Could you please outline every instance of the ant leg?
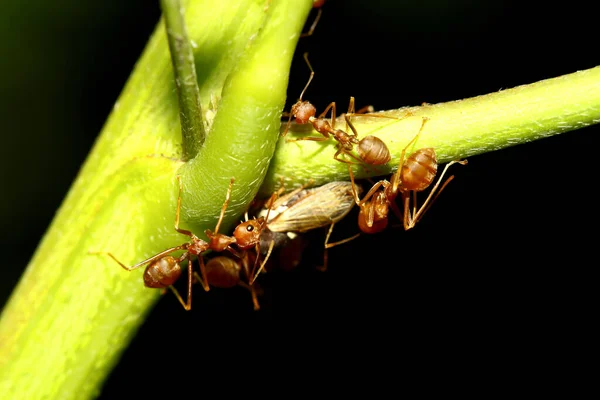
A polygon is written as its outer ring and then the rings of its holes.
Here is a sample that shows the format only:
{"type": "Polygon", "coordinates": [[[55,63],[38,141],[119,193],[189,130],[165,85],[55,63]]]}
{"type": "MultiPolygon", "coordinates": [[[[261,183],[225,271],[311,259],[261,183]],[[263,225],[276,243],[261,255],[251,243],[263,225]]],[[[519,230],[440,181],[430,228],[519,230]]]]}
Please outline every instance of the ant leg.
{"type": "Polygon", "coordinates": [[[408,142],[408,143],[403,149],[401,153],[397,170],[392,179],[392,192],[395,193],[397,192],[397,189],[400,183],[401,172],[404,162],[405,155],[407,150],[411,145],[415,143],[417,139],[420,135],[426,123],[430,119],[427,117],[422,117],[422,124],[419,130],[412,140],[408,142]]]}
{"type": "MultiPolygon", "coordinates": [[[[167,287],[171,290],[185,310],[188,311],[191,309],[191,304],[186,304],[183,300],[177,289],[175,287],[171,285],[171,286],[167,287]]],[[[188,301],[192,300],[190,299],[192,298],[188,297],[188,301]]]]}
{"type": "Polygon", "coordinates": [[[336,104],[335,102],[331,102],[319,116],[317,119],[321,119],[325,117],[328,111],[331,110],[331,128],[335,130],[336,112],[336,104]]]}
{"type": "Polygon", "coordinates": [[[449,167],[453,164],[458,163],[462,165],[467,165],[467,160],[462,161],[452,161],[447,164],[435,185],[432,189],[427,198],[416,214],[413,218],[413,226],[420,219],[433,203],[437,198],[448,184],[454,179],[453,175],[448,178],[438,192],[437,189],[445,174],[449,167]],[[432,195],[437,191],[436,195],[432,200],[432,195]]]}
{"type": "MultiPolygon", "coordinates": [[[[300,100],[304,99],[303,98],[303,96],[305,92],[309,86],[311,82],[314,77],[315,72],[310,63],[308,59],[308,52],[303,53],[303,57],[305,61],[311,72],[309,79],[302,92],[301,91],[300,100]]],[[[317,20],[318,22],[318,17],[317,20]]]]}
{"type": "Polygon", "coordinates": [[[228,245],[226,249],[228,251],[233,255],[239,259],[241,259],[244,257],[243,253],[242,253],[236,249],[232,247],[230,246],[232,245],[228,245]]]}
{"type": "Polygon", "coordinates": [[[329,229],[325,239],[324,248],[323,266],[319,267],[317,267],[318,270],[324,272],[327,270],[328,264],[328,242],[334,226],[336,222],[332,222],[329,229]]]}
{"type": "Polygon", "coordinates": [[[348,114],[344,114],[344,117],[348,128],[349,126],[352,131],[355,138],[359,137],[358,136],[357,130],[351,122],[349,116],[348,118],[348,114]]]}
{"type": "Polygon", "coordinates": [[[323,272],[327,271],[328,263],[328,249],[336,246],[342,244],[346,243],[360,236],[360,233],[357,234],[349,238],[333,243],[328,243],[335,224],[335,222],[332,222],[329,229],[325,239],[324,246],[324,252],[323,267],[317,267],[317,269],[323,272]]]}
{"type": "Polygon", "coordinates": [[[331,235],[333,228],[334,223],[332,223],[326,237],[325,244],[325,249],[327,249],[346,243],[359,237],[361,233],[358,233],[348,238],[332,243],[328,243],[330,235],[331,235]]]}
{"type": "Polygon", "coordinates": [[[197,275],[199,274],[194,273],[196,277],[196,278],[201,284],[204,290],[207,292],[211,289],[210,288],[207,277],[206,270],[202,255],[198,255],[198,260],[200,269],[201,277],[197,275]]]}
{"type": "Polygon", "coordinates": [[[89,251],[88,254],[93,255],[104,254],[109,256],[115,261],[124,269],[128,271],[131,271],[150,263],[166,255],[178,250],[182,250],[186,248],[186,245],[182,245],[174,247],[165,250],[151,257],[132,266],[128,266],[124,264],[115,257],[112,253],[108,252],[99,252],[89,251]]]}
{"type": "Polygon", "coordinates": [[[258,276],[263,270],[270,256],[274,246],[275,241],[273,239],[270,243],[268,251],[262,263],[261,264],[259,269],[254,274],[254,270],[256,270],[257,263],[258,259],[258,254],[260,254],[260,246],[258,243],[256,246],[257,256],[253,270],[250,285],[253,285],[255,280],[258,276]]]}
{"type": "Polygon", "coordinates": [[[258,301],[257,294],[254,286],[253,285],[249,285],[244,282],[240,281],[238,285],[245,288],[250,291],[252,299],[254,312],[255,311],[259,311],[260,309],[260,305],[258,301]]]}
{"type": "Polygon", "coordinates": [[[361,159],[349,152],[340,147],[336,152],[333,157],[336,161],[342,162],[348,164],[355,164],[362,165],[364,164],[361,159]],[[348,160],[342,159],[338,157],[340,153],[342,153],[349,156],[360,162],[353,162],[348,160]]]}
{"type": "Polygon", "coordinates": [[[354,114],[355,112],[355,98],[352,96],[351,95],[349,102],[349,104],[347,114],[354,114]]]}
{"type": "MultiPolygon", "coordinates": [[[[347,114],[351,116],[361,114],[369,113],[373,113],[375,110],[373,106],[371,105],[367,105],[356,111],[355,110],[355,99],[352,95],[350,98],[347,114]]],[[[394,117],[386,116],[385,117],[392,118],[394,117]]]]}
{"type": "Polygon", "coordinates": [[[192,282],[193,284],[192,275],[192,262],[191,258],[188,257],[188,293],[186,306],[183,307],[188,311],[191,310],[192,296],[192,282]]]}
{"type": "Polygon", "coordinates": [[[415,215],[417,215],[417,192],[415,191],[412,192],[413,196],[413,208],[410,214],[410,222],[414,227],[415,221],[415,215]]]}
{"type": "Polygon", "coordinates": [[[356,188],[354,177],[350,164],[347,164],[349,174],[351,181],[351,186],[355,202],[358,206],[360,202],[356,188]]]}
{"type": "Polygon", "coordinates": [[[193,275],[194,279],[195,279],[194,283],[198,282],[199,283],[203,286],[203,290],[205,284],[203,280],[200,275],[196,272],[194,270],[193,275]]]}
{"type": "Polygon", "coordinates": [[[188,285],[187,300],[185,303],[183,300],[177,289],[173,285],[167,286],[173,293],[184,308],[187,311],[191,310],[192,296],[192,262],[190,258],[188,253],[184,253],[182,256],[177,259],[177,263],[181,262],[187,258],[188,260],[188,285]]]}
{"type": "Polygon", "coordinates": [[[307,32],[300,35],[301,38],[306,37],[308,37],[312,35],[321,17],[322,11],[321,7],[320,9],[319,7],[317,15],[311,26],[307,32]]]}
{"type": "MultiPolygon", "coordinates": [[[[357,111],[355,111],[355,99],[352,95],[350,98],[348,110],[346,114],[350,117],[354,115],[364,114],[369,113],[373,113],[375,110],[373,106],[371,105],[365,106],[360,109],[357,111]]],[[[346,118],[346,131],[348,130],[350,122],[350,118],[346,118]]],[[[351,129],[355,132],[355,136],[357,136],[356,132],[354,128],[351,129]]]]}
{"type": "Polygon", "coordinates": [[[375,110],[374,106],[370,105],[367,105],[358,110],[352,113],[355,114],[360,114],[373,113],[375,110]]]}
{"type": "MultiPolygon", "coordinates": [[[[268,216],[275,203],[281,195],[285,190],[283,183],[282,183],[281,187],[269,197],[269,199],[265,202],[265,206],[267,209],[267,215],[265,219],[268,220],[268,216]]],[[[291,193],[294,194],[292,193],[296,193],[299,191],[298,189],[291,193]]],[[[246,222],[248,219],[246,214],[246,216],[246,222]]]]}
{"type": "MultiPolygon", "coordinates": [[[[346,131],[347,132],[350,122],[348,115],[352,115],[355,114],[355,99],[352,95],[350,98],[350,99],[347,113],[344,115],[346,123],[345,129],[346,131]]],[[[357,136],[355,132],[355,137],[357,136]]]]}
{"type": "Polygon", "coordinates": [[[260,309],[260,307],[257,296],[254,286],[251,286],[250,289],[252,299],[253,303],[253,307],[254,311],[259,311],[260,309]]]}
{"type": "Polygon", "coordinates": [[[372,228],[374,223],[375,215],[375,205],[372,201],[370,204],[370,207],[368,207],[368,211],[366,223],[368,228],[372,228]]]}
{"type": "Polygon", "coordinates": [[[292,113],[289,113],[289,117],[287,123],[283,132],[281,135],[283,137],[285,137],[287,134],[291,125],[292,113]]]}
{"type": "Polygon", "coordinates": [[[223,204],[218,222],[217,223],[214,234],[217,234],[219,230],[221,224],[224,217],[225,212],[228,206],[230,199],[232,190],[232,186],[234,182],[235,178],[231,178],[230,182],[226,196],[225,202],[223,204]]]}
{"type": "Polygon", "coordinates": [[[403,225],[405,230],[412,228],[411,224],[410,223],[410,193],[408,192],[402,192],[402,198],[404,214],[403,217],[403,225]]]}
{"type": "Polygon", "coordinates": [[[360,201],[356,189],[354,177],[350,164],[348,164],[348,169],[352,185],[352,189],[356,204],[360,207],[362,205],[368,201],[376,192],[383,184],[384,188],[388,182],[384,180],[381,180],[374,184],[367,194],[360,201]]]}
{"type": "Polygon", "coordinates": [[[417,192],[415,191],[402,192],[402,198],[404,205],[404,229],[408,230],[414,227],[416,223],[415,219],[415,215],[417,214],[416,208],[417,202],[417,192]],[[412,196],[412,212],[411,209],[410,203],[411,201],[411,194],[412,196]]]}
{"type": "Polygon", "coordinates": [[[329,136],[325,137],[326,136],[320,136],[318,137],[303,137],[292,139],[286,139],[286,142],[292,142],[305,140],[316,141],[325,141],[329,139],[329,136]]]}

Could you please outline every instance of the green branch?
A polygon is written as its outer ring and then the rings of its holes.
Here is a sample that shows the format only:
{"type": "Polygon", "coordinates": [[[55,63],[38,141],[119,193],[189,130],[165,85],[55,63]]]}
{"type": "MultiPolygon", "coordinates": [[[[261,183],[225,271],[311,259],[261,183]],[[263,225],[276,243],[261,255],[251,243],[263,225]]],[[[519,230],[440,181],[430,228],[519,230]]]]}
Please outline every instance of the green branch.
{"type": "Polygon", "coordinates": [[[188,36],[184,19],[184,10],[179,0],[160,0],[161,6],[164,16],[169,47],[172,60],[175,79],[179,100],[179,109],[182,137],[182,158],[185,162],[197,155],[205,139],[205,133],[202,115],[202,109],[194,61],[194,57],[188,36]]]}
{"type": "MultiPolygon", "coordinates": [[[[386,142],[393,156],[387,165],[368,172],[361,167],[354,168],[356,176],[360,178],[378,175],[388,175],[396,169],[401,151],[419,130],[423,116],[429,117],[415,148],[434,147],[440,163],[484,153],[574,130],[600,122],[600,66],[590,69],[482,96],[446,103],[386,111],[384,115],[402,118],[409,112],[411,116],[403,119],[375,118],[356,116],[352,120],[361,137],[371,134],[376,135],[386,142]]],[[[284,178],[288,189],[313,180],[317,186],[333,180],[349,180],[346,165],[333,160],[335,142],[332,140],[319,142],[309,141],[286,142],[280,139],[273,162],[259,194],[267,197],[280,183],[280,179],[284,178]]],[[[335,127],[345,128],[344,119],[338,119],[335,127]]],[[[305,128],[301,135],[319,136],[315,131],[307,132],[305,128]]],[[[285,138],[293,138],[293,133],[285,138]]]]}
{"type": "Polygon", "coordinates": [[[290,21],[289,13],[300,13],[306,18],[310,9],[311,1],[296,1],[295,6],[293,2],[285,2],[287,7],[283,7],[277,2],[271,2],[265,27],[252,43],[253,51],[240,61],[225,83],[216,115],[202,152],[181,169],[185,189],[182,206],[183,214],[190,225],[199,233],[201,227],[215,225],[230,179],[235,178],[231,199],[223,225],[225,229],[237,220],[257,193],[267,172],[278,138],[281,115],[285,102],[290,65],[293,52],[284,49],[294,48],[304,21],[290,21]]]}
{"type": "Polygon", "coordinates": [[[223,97],[211,131],[197,156],[183,169],[176,93],[163,23],[159,24],[114,108],[101,134],[2,314],[0,321],[0,392],[8,399],[34,399],[39,398],[84,399],[96,396],[103,381],[159,296],[160,291],[143,287],[142,268],[128,273],[105,255],[89,255],[89,251],[110,251],[128,266],[188,239],[173,230],[177,193],[176,175],[182,174],[185,185],[184,211],[204,209],[203,214],[190,220],[184,212],[182,224],[199,233],[208,228],[214,229],[214,222],[224,200],[226,188],[219,185],[235,175],[237,181],[229,214],[239,216],[261,183],[277,139],[278,121],[283,107],[290,63],[301,30],[313,2],[309,0],[272,1],[267,10],[264,0],[206,0],[187,2],[186,18],[189,38],[197,45],[195,59],[202,109],[210,110],[207,99],[223,97]],[[265,143],[266,150],[259,145],[249,146],[256,137],[265,143]],[[263,86],[269,73],[272,94],[263,86]],[[229,125],[223,120],[228,118],[236,120],[229,125]],[[251,166],[245,174],[241,166],[251,166]],[[204,204],[193,204],[197,198],[204,204]]]}
{"type": "MultiPolygon", "coordinates": [[[[309,0],[273,0],[265,11],[266,0],[209,0],[188,2],[186,16],[189,39],[194,42],[194,58],[200,95],[199,118],[215,121],[198,153],[185,151],[190,161],[184,164],[179,132],[178,106],[164,27],[160,23],[121,95],[98,140],[0,318],[0,392],[16,399],[49,398],[92,398],[160,294],[156,290],[144,288],[141,277],[143,271],[126,272],[107,257],[89,255],[88,251],[110,251],[129,265],[186,240],[173,230],[177,189],[175,175],[184,176],[183,224],[198,234],[214,225],[231,177],[237,178],[227,218],[228,225],[237,218],[257,191],[270,167],[260,193],[269,194],[281,176],[295,185],[313,178],[318,184],[347,177],[346,166],[333,160],[333,143],[277,141],[280,113],[283,106],[290,62],[299,33],[313,2],[309,0]],[[276,145],[275,158],[269,163],[276,145]]],[[[353,119],[361,135],[376,134],[387,142],[395,157],[376,173],[384,175],[395,169],[400,151],[420,127],[421,116],[431,117],[417,146],[434,146],[441,162],[466,157],[585,126],[600,121],[600,68],[593,69],[473,99],[409,109],[413,116],[404,119],[357,117],[353,119]]],[[[402,116],[406,109],[385,114],[402,116]]],[[[356,175],[365,176],[365,172],[359,168],[356,175]]]]}

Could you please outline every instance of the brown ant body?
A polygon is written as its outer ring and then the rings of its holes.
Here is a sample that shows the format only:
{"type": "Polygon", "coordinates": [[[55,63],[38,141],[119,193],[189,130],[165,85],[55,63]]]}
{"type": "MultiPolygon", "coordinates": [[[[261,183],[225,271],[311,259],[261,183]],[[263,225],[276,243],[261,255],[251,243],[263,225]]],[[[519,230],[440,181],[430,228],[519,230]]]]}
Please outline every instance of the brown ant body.
{"type": "MultiPolygon", "coordinates": [[[[207,277],[206,267],[202,256],[205,251],[212,250],[218,252],[227,251],[241,259],[246,258],[245,251],[248,247],[243,246],[247,236],[242,232],[233,237],[218,233],[221,224],[230,199],[234,178],[231,179],[224,203],[214,233],[207,229],[205,233],[209,240],[208,242],[199,238],[190,231],[179,228],[181,201],[183,187],[181,179],[178,175],[179,189],[175,221],[175,230],[180,233],[191,238],[190,242],[167,249],[151,257],[132,266],[128,266],[119,261],[111,252],[90,252],[94,254],[107,254],[123,268],[129,272],[147,264],[143,277],[145,286],[151,288],[171,289],[185,310],[191,310],[193,273],[201,283],[205,291],[209,291],[209,281],[216,279],[207,277]],[[188,279],[187,298],[185,302],[173,284],[178,280],[182,272],[179,263],[188,260],[188,279]],[[201,277],[192,272],[192,256],[196,256],[200,265],[201,277]],[[185,251],[178,257],[168,255],[179,250],[185,251]],[[241,252],[232,247],[233,244],[237,245],[241,252]]],[[[251,286],[251,289],[254,299],[255,295],[251,286]]]]}
{"type": "MultiPolygon", "coordinates": [[[[360,187],[352,186],[351,182],[331,182],[320,187],[307,189],[303,186],[285,195],[280,197],[283,188],[272,195],[262,212],[265,216],[260,215],[237,226],[234,232],[236,237],[242,233],[249,232],[247,245],[255,244],[263,254],[268,247],[267,258],[274,247],[285,246],[296,234],[330,225],[324,244],[325,249],[323,270],[327,265],[327,249],[340,244],[345,243],[357,237],[358,235],[333,243],[329,243],[330,238],[334,225],[346,215],[354,205],[353,190],[361,191],[360,187]]],[[[253,282],[263,269],[265,261],[253,276],[253,282]]]]}
{"type": "MultiPolygon", "coordinates": [[[[430,192],[422,206],[417,211],[417,192],[421,192],[429,187],[435,178],[438,165],[434,148],[422,148],[417,150],[405,159],[406,151],[419,137],[428,119],[423,117],[422,125],[417,134],[402,151],[398,168],[389,181],[385,180],[377,181],[361,201],[355,191],[355,202],[360,208],[358,223],[360,230],[369,234],[379,232],[386,228],[390,206],[398,218],[403,221],[404,230],[412,229],[454,176],[450,176],[439,189],[439,186],[448,168],[455,163],[466,165],[467,160],[449,162],[445,167],[439,179],[430,192]],[[395,200],[399,193],[402,197],[403,213],[398,209],[395,200]],[[410,205],[411,197],[413,201],[412,210],[410,205]]],[[[355,179],[349,166],[349,172],[353,185],[355,179]]]]}
{"type": "Polygon", "coordinates": [[[241,279],[243,278],[250,283],[253,271],[251,267],[255,262],[256,255],[250,252],[245,252],[241,259],[224,255],[220,255],[213,257],[206,262],[206,273],[208,282],[213,286],[219,288],[231,288],[237,286],[241,286],[249,290],[251,294],[254,308],[257,312],[260,308],[254,284],[248,284],[241,279]]]}
{"type": "Polygon", "coordinates": [[[337,143],[337,149],[333,158],[338,161],[350,164],[354,162],[339,157],[342,153],[362,163],[373,165],[384,165],[392,158],[385,142],[375,136],[369,135],[359,141],[357,131],[347,116],[372,111],[372,106],[367,106],[355,112],[354,97],[351,97],[347,114],[343,114],[347,125],[351,129],[351,133],[335,128],[336,118],[336,102],[330,103],[320,115],[316,117],[316,108],[308,101],[303,101],[303,96],[314,77],[314,71],[308,59],[308,53],[304,53],[304,58],[311,72],[309,79],[298,100],[291,108],[288,121],[282,136],[286,136],[291,124],[291,120],[294,116],[296,124],[303,124],[310,123],[321,136],[311,136],[285,140],[289,142],[304,140],[317,141],[325,141],[333,138],[337,143]],[[324,118],[331,109],[331,123],[324,118]],[[355,144],[359,157],[352,154],[355,144]]]}

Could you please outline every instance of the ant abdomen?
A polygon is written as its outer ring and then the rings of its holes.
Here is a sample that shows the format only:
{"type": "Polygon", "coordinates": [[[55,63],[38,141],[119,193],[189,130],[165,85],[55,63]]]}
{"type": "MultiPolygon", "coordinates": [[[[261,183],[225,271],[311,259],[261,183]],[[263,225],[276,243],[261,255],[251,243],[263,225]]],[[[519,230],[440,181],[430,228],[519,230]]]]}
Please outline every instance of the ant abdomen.
{"type": "Polygon", "coordinates": [[[357,150],[362,160],[366,163],[372,165],[382,165],[386,164],[390,161],[391,157],[388,147],[382,140],[375,136],[369,135],[362,139],[358,144],[358,148],[357,150]]]}
{"type": "Polygon", "coordinates": [[[437,161],[435,151],[433,148],[424,148],[416,151],[408,157],[402,166],[401,175],[401,181],[404,189],[410,191],[421,191],[427,188],[435,178],[437,171],[437,161]]]}
{"type": "Polygon", "coordinates": [[[231,288],[237,286],[240,281],[240,275],[241,267],[240,262],[225,256],[217,256],[210,259],[205,265],[206,271],[206,276],[209,284],[219,288],[231,288]]]}
{"type": "Polygon", "coordinates": [[[146,269],[143,276],[145,286],[151,288],[165,288],[175,283],[181,275],[182,271],[180,266],[175,258],[171,256],[165,256],[150,264],[146,269]]]}

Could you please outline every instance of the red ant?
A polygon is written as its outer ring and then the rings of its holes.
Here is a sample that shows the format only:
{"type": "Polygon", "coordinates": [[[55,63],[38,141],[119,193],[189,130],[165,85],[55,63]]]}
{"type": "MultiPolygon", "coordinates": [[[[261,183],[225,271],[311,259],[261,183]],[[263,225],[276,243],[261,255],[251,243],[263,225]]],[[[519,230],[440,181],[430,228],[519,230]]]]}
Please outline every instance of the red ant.
{"type": "MultiPolygon", "coordinates": [[[[291,108],[288,121],[282,136],[286,136],[291,124],[292,116],[297,124],[311,123],[313,128],[323,136],[311,136],[285,140],[289,142],[304,140],[319,141],[324,141],[332,138],[337,141],[337,150],[333,158],[338,161],[350,164],[354,163],[339,157],[341,153],[353,158],[361,163],[373,165],[382,165],[388,163],[391,157],[389,150],[384,142],[375,136],[369,135],[358,141],[357,131],[347,115],[361,114],[372,110],[372,106],[367,106],[355,112],[354,107],[354,97],[351,97],[347,114],[343,114],[347,125],[351,128],[351,133],[335,128],[336,118],[336,102],[330,103],[322,113],[315,119],[316,109],[309,101],[302,100],[304,94],[314,77],[315,73],[308,59],[308,53],[304,53],[304,58],[311,72],[309,79],[301,94],[299,99],[291,108]],[[331,123],[323,119],[331,109],[331,123]],[[353,154],[354,144],[358,146],[359,158],[353,154]]],[[[378,115],[378,117],[388,117],[378,115]]]]}
{"type": "MultiPolygon", "coordinates": [[[[242,273],[249,283],[251,279],[252,273],[250,266],[258,256],[246,251],[241,259],[237,259],[224,255],[215,256],[207,261],[206,266],[206,273],[208,281],[212,286],[220,288],[231,288],[236,286],[240,286],[244,287],[250,291],[252,298],[254,309],[257,312],[260,308],[254,284],[246,284],[242,279],[242,273]]],[[[197,280],[200,277],[196,276],[197,280]]]]}
{"type": "Polygon", "coordinates": [[[240,232],[239,237],[231,237],[218,233],[221,224],[230,199],[234,178],[231,179],[224,203],[214,233],[208,229],[204,232],[209,239],[208,243],[199,238],[190,231],[179,228],[181,201],[183,186],[180,176],[178,176],[179,186],[179,193],[177,203],[175,222],[175,231],[190,237],[191,241],[165,250],[151,257],[132,266],[127,266],[120,261],[110,252],[89,252],[93,254],[107,254],[123,268],[129,272],[147,264],[143,277],[145,286],[151,288],[170,288],[186,311],[191,309],[192,293],[192,256],[197,256],[200,265],[201,277],[196,274],[197,278],[201,283],[205,292],[210,290],[208,277],[202,254],[208,250],[219,252],[228,251],[242,260],[246,256],[231,246],[235,243],[243,252],[248,248],[243,246],[245,236],[240,232]],[[187,300],[185,303],[173,284],[178,280],[182,272],[179,263],[188,260],[188,287],[187,300]],[[178,257],[167,255],[179,250],[185,251],[178,257]],[[242,244],[238,243],[238,238],[242,244]]]}
{"type": "MultiPolygon", "coordinates": [[[[455,175],[450,176],[438,190],[439,185],[449,167],[455,163],[466,165],[467,160],[449,162],[445,167],[439,179],[432,189],[423,205],[417,210],[417,193],[428,188],[435,178],[438,165],[434,148],[420,148],[405,159],[406,151],[419,137],[428,119],[423,117],[421,128],[417,134],[406,146],[402,151],[398,168],[389,181],[385,180],[378,181],[369,191],[361,201],[354,191],[355,201],[360,208],[358,223],[361,230],[365,233],[377,233],[386,228],[388,221],[389,206],[393,210],[397,217],[403,221],[404,230],[411,230],[455,175]],[[402,196],[403,213],[397,208],[395,200],[399,192],[402,196]],[[413,203],[412,212],[410,206],[411,194],[412,192],[413,203]]],[[[350,166],[348,166],[351,181],[354,186],[354,177],[350,166]]]]}
{"type": "MultiPolygon", "coordinates": [[[[247,245],[255,244],[259,250],[268,247],[268,256],[274,247],[285,245],[292,234],[304,232],[329,225],[329,230],[326,236],[324,245],[325,249],[323,271],[327,266],[327,249],[354,239],[357,235],[335,243],[329,243],[330,236],[336,223],[346,215],[354,205],[352,186],[350,182],[331,182],[325,185],[315,188],[307,189],[303,186],[285,195],[280,197],[284,189],[283,187],[271,196],[265,208],[266,212],[266,217],[260,215],[257,219],[248,220],[237,226],[234,232],[234,237],[247,231],[252,233],[252,239],[248,241],[247,245]]],[[[265,261],[253,276],[252,283],[262,271],[265,261]]],[[[355,187],[354,190],[362,190],[355,187]]]]}

